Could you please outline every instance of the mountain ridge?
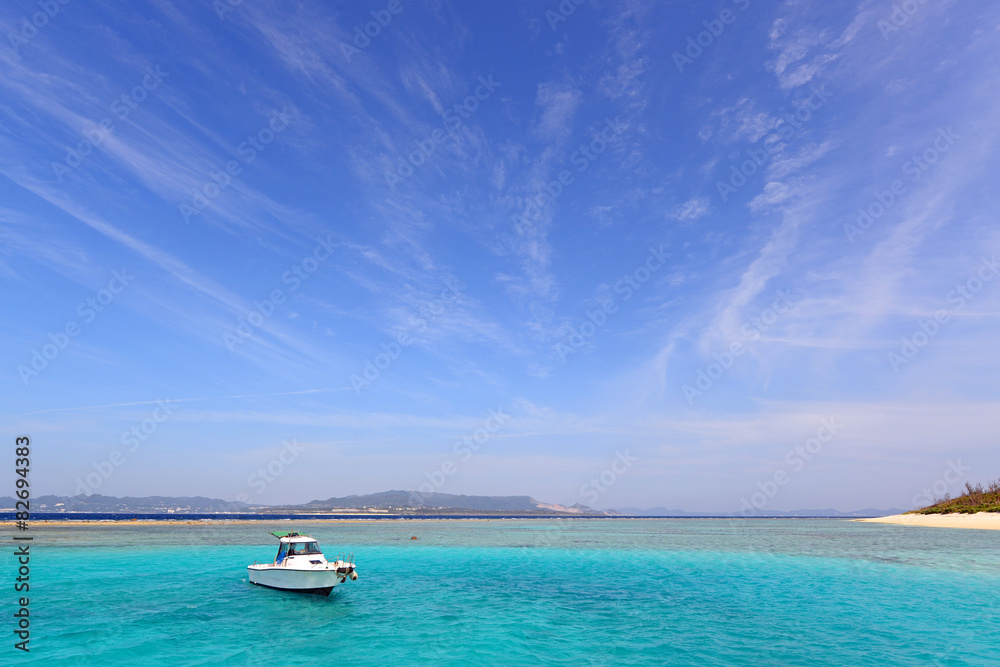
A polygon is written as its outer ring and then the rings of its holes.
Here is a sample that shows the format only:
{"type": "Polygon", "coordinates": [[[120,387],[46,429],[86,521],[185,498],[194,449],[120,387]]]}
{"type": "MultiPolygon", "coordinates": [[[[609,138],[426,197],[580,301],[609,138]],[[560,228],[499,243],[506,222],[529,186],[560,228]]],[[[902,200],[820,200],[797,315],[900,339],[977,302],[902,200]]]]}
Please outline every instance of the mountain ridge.
{"type": "MultiPolygon", "coordinates": [[[[709,517],[821,517],[844,518],[874,517],[901,514],[905,510],[868,508],[846,512],[834,509],[778,510],[764,511],[748,515],[735,512],[695,512],[661,507],[643,508],[629,507],[607,510],[598,510],[579,504],[570,506],[543,502],[526,495],[502,496],[485,496],[437,493],[422,493],[400,490],[390,490],[376,493],[327,498],[294,505],[264,505],[197,496],[180,496],[115,497],[98,494],[71,496],[43,495],[31,500],[32,511],[55,512],[178,513],[244,513],[264,515],[274,513],[334,513],[345,510],[353,510],[384,513],[391,511],[412,514],[455,511],[602,516],[682,517],[686,518],[709,517]]],[[[14,511],[16,499],[9,496],[0,497],[0,510],[14,511]]]]}
{"type": "MultiPolygon", "coordinates": [[[[244,511],[249,507],[246,503],[228,501],[200,496],[188,497],[153,496],[143,497],[117,497],[98,494],[85,495],[81,494],[76,496],[43,495],[31,499],[32,511],[56,512],[60,511],[79,512],[149,512],[176,511],[182,508],[190,512],[235,512],[244,511]]],[[[14,510],[16,501],[12,496],[0,497],[0,509],[14,510]]]]}
{"type": "Polygon", "coordinates": [[[392,490],[368,494],[329,498],[325,500],[316,500],[300,505],[283,507],[317,511],[339,509],[394,509],[398,510],[435,509],[492,511],[511,512],[534,512],[543,511],[565,513],[587,513],[604,514],[604,512],[581,505],[568,506],[552,503],[544,503],[526,495],[510,496],[494,496],[460,495],[431,492],[423,493],[400,490],[392,490]]]}
{"type": "MultiPolygon", "coordinates": [[[[249,513],[254,514],[283,513],[321,513],[339,510],[396,511],[410,513],[426,513],[433,510],[522,513],[590,514],[603,515],[607,513],[578,504],[569,507],[554,503],[543,503],[529,496],[482,496],[435,493],[422,494],[400,490],[392,490],[370,494],[335,497],[291,505],[263,505],[198,496],[190,497],[153,496],[143,497],[117,497],[98,494],[70,496],[44,495],[31,499],[32,512],[52,512],[183,513],[249,513]]],[[[17,501],[12,496],[0,497],[0,510],[14,511],[17,501]]]]}

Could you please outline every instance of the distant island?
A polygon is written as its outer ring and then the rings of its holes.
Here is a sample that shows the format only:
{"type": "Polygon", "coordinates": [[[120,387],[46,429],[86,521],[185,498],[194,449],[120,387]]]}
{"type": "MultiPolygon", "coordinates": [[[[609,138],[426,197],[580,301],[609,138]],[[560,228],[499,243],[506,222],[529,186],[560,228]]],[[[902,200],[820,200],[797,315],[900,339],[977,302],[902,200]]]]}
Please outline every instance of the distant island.
{"type": "Polygon", "coordinates": [[[953,499],[946,495],[944,499],[924,508],[908,512],[908,514],[921,514],[925,515],[940,514],[973,514],[983,512],[1000,512],[1000,477],[998,479],[988,483],[985,489],[980,482],[974,486],[967,482],[965,486],[965,493],[953,499]]]}
{"type": "Polygon", "coordinates": [[[391,490],[377,493],[329,498],[325,500],[315,500],[301,505],[269,506],[257,509],[265,513],[341,513],[349,511],[389,512],[403,514],[445,514],[458,512],[536,514],[545,515],[616,515],[618,512],[596,510],[580,504],[569,506],[539,501],[529,496],[483,496],[436,493],[420,493],[401,490],[391,490]]]}
{"type": "MultiPolygon", "coordinates": [[[[454,516],[475,515],[559,517],[613,517],[736,518],[803,518],[812,517],[847,518],[874,517],[902,513],[899,509],[883,510],[871,508],[849,512],[829,508],[785,511],[773,510],[753,516],[735,512],[727,513],[694,512],[658,507],[644,509],[632,507],[610,510],[598,510],[579,504],[569,506],[539,501],[529,496],[485,496],[436,493],[419,493],[401,490],[392,490],[377,493],[328,498],[295,505],[261,505],[196,496],[192,497],[151,496],[145,497],[115,497],[98,494],[69,496],[44,495],[31,499],[32,513],[53,514],[79,513],[102,514],[225,514],[259,515],[264,518],[270,515],[320,515],[352,517],[396,515],[416,517],[442,515],[454,516]]],[[[14,511],[16,500],[11,497],[0,497],[0,511],[14,511]]]]}
{"type": "MultiPolygon", "coordinates": [[[[388,514],[404,515],[477,514],[559,516],[571,515],[616,516],[618,512],[596,510],[579,504],[571,506],[540,502],[528,496],[472,496],[437,493],[421,494],[398,490],[371,494],[337,497],[296,505],[259,505],[202,497],[115,497],[98,494],[69,496],[43,495],[32,500],[32,513],[132,513],[155,514],[258,514],[262,516],[277,514],[373,515],[388,514]]],[[[16,500],[11,497],[0,497],[0,510],[14,511],[16,500]]]]}

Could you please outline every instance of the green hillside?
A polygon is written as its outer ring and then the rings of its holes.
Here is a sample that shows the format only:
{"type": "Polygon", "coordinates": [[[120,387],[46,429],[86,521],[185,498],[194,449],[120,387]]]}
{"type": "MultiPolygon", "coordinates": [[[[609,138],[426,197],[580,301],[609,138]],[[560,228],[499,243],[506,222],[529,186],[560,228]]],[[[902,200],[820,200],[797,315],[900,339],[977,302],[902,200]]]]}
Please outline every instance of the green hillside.
{"type": "Polygon", "coordinates": [[[947,494],[944,499],[930,506],[910,512],[914,514],[938,514],[959,513],[968,514],[980,512],[1000,512],[1000,477],[996,480],[991,482],[984,488],[982,484],[973,485],[966,483],[964,495],[952,499],[947,494]]]}

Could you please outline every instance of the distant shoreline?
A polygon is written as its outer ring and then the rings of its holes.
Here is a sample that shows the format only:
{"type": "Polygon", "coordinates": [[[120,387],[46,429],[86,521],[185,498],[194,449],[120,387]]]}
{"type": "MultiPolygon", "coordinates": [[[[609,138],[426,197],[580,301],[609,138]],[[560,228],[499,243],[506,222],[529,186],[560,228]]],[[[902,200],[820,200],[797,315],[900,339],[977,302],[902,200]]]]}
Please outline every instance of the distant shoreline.
{"type": "MultiPolygon", "coordinates": [[[[50,518],[32,518],[29,522],[30,528],[66,526],[75,527],[110,526],[180,526],[203,525],[258,525],[267,523],[302,524],[351,523],[363,522],[374,523],[428,521],[525,521],[570,519],[575,520],[708,520],[717,521],[748,520],[847,520],[864,521],[876,519],[828,516],[796,517],[774,517],[708,516],[653,516],[568,514],[564,515],[423,515],[389,516],[376,514],[366,515],[334,515],[323,517],[294,518],[287,515],[272,517],[264,515],[257,518],[229,518],[225,515],[188,517],[174,514],[155,518],[147,515],[140,518],[125,516],[96,518],[83,516],[71,518],[66,515],[50,518]]],[[[0,526],[15,527],[15,521],[8,519],[0,519],[0,526]]]]}
{"type": "Polygon", "coordinates": [[[873,518],[854,519],[854,521],[862,522],[924,527],[955,528],[990,530],[1000,530],[1000,513],[994,512],[982,512],[973,514],[904,514],[873,518]]]}

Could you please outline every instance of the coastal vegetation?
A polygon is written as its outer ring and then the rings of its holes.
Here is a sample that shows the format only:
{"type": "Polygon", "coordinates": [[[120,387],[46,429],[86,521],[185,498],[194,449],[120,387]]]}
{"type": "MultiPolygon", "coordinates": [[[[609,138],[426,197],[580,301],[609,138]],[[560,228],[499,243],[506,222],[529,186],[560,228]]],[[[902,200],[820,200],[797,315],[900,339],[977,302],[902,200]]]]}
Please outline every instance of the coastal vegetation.
{"type": "Polygon", "coordinates": [[[965,493],[959,497],[953,498],[948,494],[941,500],[932,505],[908,513],[917,514],[949,514],[954,513],[969,514],[981,512],[1000,512],[1000,477],[984,486],[980,483],[973,485],[967,482],[965,486],[965,493]]]}

